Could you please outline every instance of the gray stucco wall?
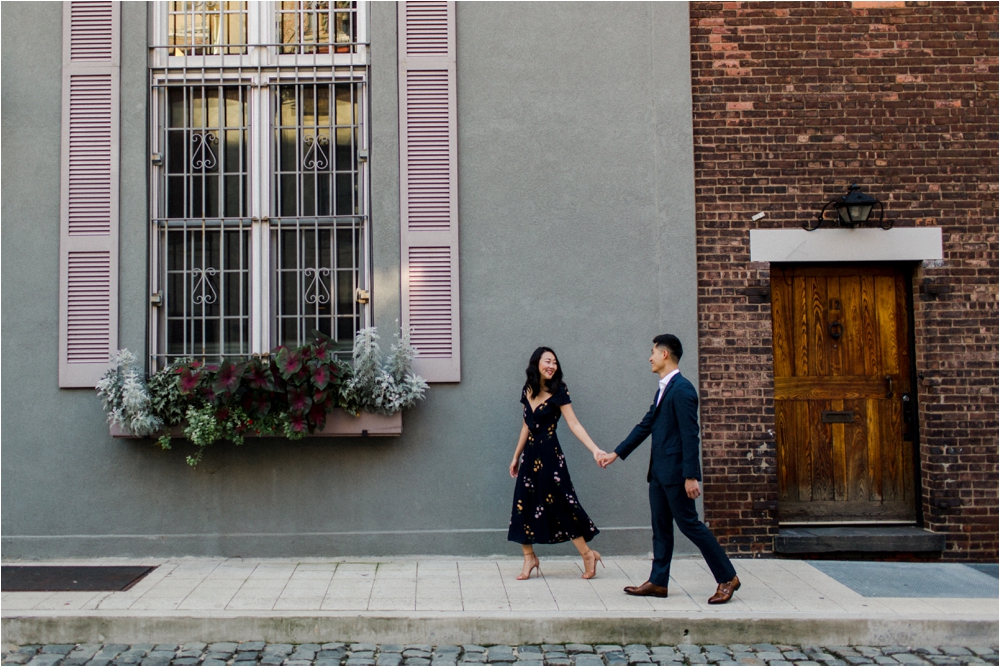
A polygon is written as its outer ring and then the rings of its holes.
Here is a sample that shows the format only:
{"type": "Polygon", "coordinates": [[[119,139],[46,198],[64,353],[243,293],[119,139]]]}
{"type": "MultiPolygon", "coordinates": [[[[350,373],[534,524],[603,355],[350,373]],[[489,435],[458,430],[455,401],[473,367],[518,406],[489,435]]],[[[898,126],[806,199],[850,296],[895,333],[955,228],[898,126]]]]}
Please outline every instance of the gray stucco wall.
{"type": "MultiPolygon", "coordinates": [[[[672,330],[688,345],[681,370],[694,381],[697,372],[694,201],[687,4],[676,3],[459,3],[457,11],[460,215],[463,382],[432,387],[425,402],[405,414],[401,438],[249,442],[240,448],[217,446],[194,471],[184,463],[182,451],[163,452],[146,441],[112,441],[94,392],[57,389],[58,206],[61,4],[3,4],[3,289],[3,553],[5,558],[107,555],[372,555],[398,553],[490,554],[520,551],[505,541],[513,483],[506,472],[520,426],[519,392],[527,359],[536,345],[551,345],[560,356],[579,418],[600,446],[612,449],[641,417],[656,388],[646,360],[652,335],[672,330]]],[[[147,280],[145,5],[123,3],[121,345],[144,352],[147,280]]],[[[399,319],[398,152],[395,5],[377,2],[372,8],[372,127],[373,304],[376,324],[387,335],[399,319]]],[[[562,442],[580,499],[603,532],[593,544],[604,553],[644,553],[651,550],[645,478],[648,448],[603,472],[563,425],[562,442]]],[[[560,544],[541,553],[573,553],[572,547],[560,544]]]]}

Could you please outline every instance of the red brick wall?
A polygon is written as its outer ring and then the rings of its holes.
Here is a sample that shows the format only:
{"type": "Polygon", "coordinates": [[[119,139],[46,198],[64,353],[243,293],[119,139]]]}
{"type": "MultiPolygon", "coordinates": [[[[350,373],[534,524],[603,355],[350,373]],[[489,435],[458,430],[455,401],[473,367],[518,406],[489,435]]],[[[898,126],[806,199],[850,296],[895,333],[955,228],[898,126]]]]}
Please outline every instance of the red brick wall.
{"type": "Polygon", "coordinates": [[[770,304],[746,290],[769,282],[768,265],[749,262],[749,228],[798,226],[854,180],[882,200],[896,225],[943,227],[945,261],[917,269],[914,278],[916,366],[925,377],[919,388],[924,525],[947,536],[946,558],[961,560],[997,559],[998,549],[998,114],[998,7],[997,3],[894,2],[784,3],[692,2],[690,7],[696,194],[700,354],[706,516],[721,542],[736,555],[771,551],[778,519],[767,503],[776,499],[770,304]],[[927,285],[940,285],[950,293],[931,295],[927,285]],[[759,210],[767,215],[757,223],[749,218],[759,210]]]}

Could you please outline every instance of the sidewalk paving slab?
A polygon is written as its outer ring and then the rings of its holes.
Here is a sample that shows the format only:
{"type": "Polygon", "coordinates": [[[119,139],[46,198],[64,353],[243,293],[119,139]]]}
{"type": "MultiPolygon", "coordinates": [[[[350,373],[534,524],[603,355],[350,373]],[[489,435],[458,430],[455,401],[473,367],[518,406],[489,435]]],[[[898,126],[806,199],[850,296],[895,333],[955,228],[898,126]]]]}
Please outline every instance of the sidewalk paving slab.
{"type": "MultiPolygon", "coordinates": [[[[584,581],[578,559],[548,558],[541,562],[542,575],[519,582],[520,558],[471,558],[439,557],[259,559],[223,558],[113,559],[115,563],[159,566],[128,591],[80,594],[3,592],[2,601],[3,642],[15,644],[137,643],[168,644],[189,640],[184,649],[203,651],[190,643],[264,639],[272,644],[296,644],[324,642],[466,645],[463,660],[475,659],[469,645],[543,646],[558,643],[562,655],[551,659],[577,662],[578,656],[600,654],[599,646],[608,645],[630,661],[661,659],[646,647],[709,644],[729,647],[738,662],[734,645],[768,645],[767,660],[789,660],[773,645],[826,646],[932,646],[960,648],[965,654],[933,653],[944,660],[973,654],[969,646],[995,647],[998,634],[997,580],[970,568],[969,573],[993,583],[993,597],[911,597],[901,598],[867,597],[803,560],[747,559],[733,561],[743,585],[728,605],[707,605],[716,584],[701,558],[676,558],[673,564],[668,599],[625,596],[622,587],[642,583],[649,574],[648,558],[607,556],[595,579],[584,581]],[[645,658],[629,654],[630,643],[645,651],[645,658]]],[[[45,564],[102,565],[112,560],[51,561],[45,564]]],[[[936,571],[913,562],[912,577],[936,571]]],[[[401,660],[437,659],[427,650],[427,656],[402,656],[401,660]]],[[[880,564],[865,563],[868,574],[880,564]]],[[[899,563],[885,571],[898,575],[899,563]]]]}

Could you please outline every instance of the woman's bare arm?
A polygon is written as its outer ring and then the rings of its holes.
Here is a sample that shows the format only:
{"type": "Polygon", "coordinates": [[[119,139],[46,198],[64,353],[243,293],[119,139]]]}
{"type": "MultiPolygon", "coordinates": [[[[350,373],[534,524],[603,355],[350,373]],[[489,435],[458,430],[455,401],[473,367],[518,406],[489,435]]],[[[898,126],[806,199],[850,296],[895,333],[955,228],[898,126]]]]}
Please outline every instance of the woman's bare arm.
{"type": "Polygon", "coordinates": [[[595,461],[600,462],[605,453],[596,445],[577,418],[570,403],[561,406],[562,413],[572,433],[590,450],[594,457],[595,461]]]}
{"type": "Polygon", "coordinates": [[[511,477],[516,478],[518,473],[519,461],[527,440],[529,433],[528,425],[522,421],[522,426],[517,444],[512,461],[510,465],[509,470],[511,477]]]}

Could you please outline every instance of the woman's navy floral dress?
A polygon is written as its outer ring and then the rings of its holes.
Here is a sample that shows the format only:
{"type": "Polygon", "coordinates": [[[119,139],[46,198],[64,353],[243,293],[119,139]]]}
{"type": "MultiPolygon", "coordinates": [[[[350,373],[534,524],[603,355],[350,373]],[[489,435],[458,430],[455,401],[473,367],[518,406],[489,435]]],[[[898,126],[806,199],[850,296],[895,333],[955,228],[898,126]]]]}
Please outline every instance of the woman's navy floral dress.
{"type": "Polygon", "coordinates": [[[522,544],[548,544],[564,542],[582,536],[588,542],[599,532],[578,501],[556,434],[556,427],[561,415],[561,406],[572,402],[564,385],[532,412],[527,395],[527,386],[522,392],[521,402],[524,406],[524,420],[529,429],[529,435],[523,451],[515,488],[508,540],[522,544]]]}

